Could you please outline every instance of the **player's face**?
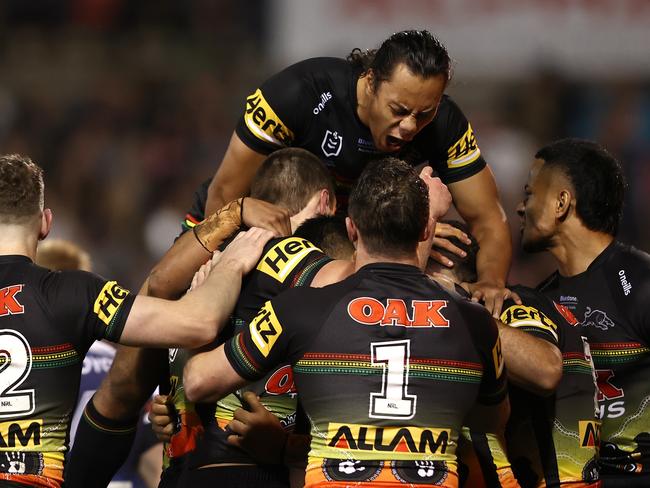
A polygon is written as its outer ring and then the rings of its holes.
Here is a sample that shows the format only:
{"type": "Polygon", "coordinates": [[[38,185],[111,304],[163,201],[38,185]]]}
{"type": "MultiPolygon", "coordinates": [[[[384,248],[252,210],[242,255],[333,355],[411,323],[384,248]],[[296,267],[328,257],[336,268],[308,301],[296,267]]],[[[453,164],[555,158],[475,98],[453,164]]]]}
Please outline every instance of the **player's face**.
{"type": "Polygon", "coordinates": [[[440,75],[427,78],[412,74],[405,64],[399,64],[395,69],[391,78],[378,84],[373,95],[370,99],[368,123],[375,145],[381,152],[396,152],[407,142],[412,140],[419,131],[432,121],[435,116],[447,82],[446,77],[440,75]]]}
{"type": "Polygon", "coordinates": [[[556,226],[556,220],[555,211],[557,199],[553,190],[552,177],[552,171],[543,170],[544,161],[536,159],[531,168],[527,182],[524,188],[524,199],[517,207],[517,212],[521,220],[522,248],[528,252],[538,252],[548,249],[551,245],[556,226]]]}

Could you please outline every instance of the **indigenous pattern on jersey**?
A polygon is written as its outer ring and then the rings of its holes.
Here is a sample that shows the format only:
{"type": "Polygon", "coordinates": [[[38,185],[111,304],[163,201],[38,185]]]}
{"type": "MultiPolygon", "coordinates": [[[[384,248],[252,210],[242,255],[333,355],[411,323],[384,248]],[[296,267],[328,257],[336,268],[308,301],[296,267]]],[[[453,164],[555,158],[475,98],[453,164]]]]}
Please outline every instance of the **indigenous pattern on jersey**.
{"type": "Polygon", "coordinates": [[[602,421],[600,454],[601,474],[628,474],[632,477],[638,473],[650,472],[650,354],[650,256],[629,246],[614,241],[594,260],[585,272],[569,278],[563,277],[556,272],[538,288],[556,302],[571,310],[581,325],[581,333],[588,339],[597,375],[599,415],[602,421]]]}
{"type": "Polygon", "coordinates": [[[60,487],[63,480],[63,469],[71,418],[77,398],[83,357],[94,340],[106,338],[115,342],[119,339],[134,299],[132,295],[113,281],[108,282],[95,275],[79,271],[53,272],[35,265],[26,256],[0,256],[0,485],[5,480],[36,486],[60,487]]]}
{"type": "MultiPolygon", "coordinates": [[[[178,431],[165,448],[166,455],[172,459],[191,453],[186,459],[188,468],[192,469],[211,464],[230,463],[257,463],[244,451],[227,443],[228,432],[224,429],[232,419],[235,410],[242,407],[241,394],[244,390],[228,396],[216,403],[195,405],[185,399],[181,373],[188,358],[184,350],[171,350],[170,355],[170,369],[173,401],[179,417],[178,431]]],[[[228,340],[235,332],[243,330],[266,300],[291,287],[309,285],[318,271],[331,260],[318,248],[306,239],[296,237],[274,238],[267,244],[255,270],[245,277],[239,300],[233,313],[232,324],[220,334],[220,341],[228,340]]],[[[264,378],[245,389],[256,392],[267,409],[276,415],[288,430],[294,426],[296,411],[296,396],[291,367],[285,363],[264,378]]]]}
{"type": "Polygon", "coordinates": [[[596,460],[600,426],[597,420],[595,399],[596,389],[594,372],[587,343],[581,336],[581,329],[570,311],[552,302],[538,292],[522,286],[516,286],[511,288],[521,297],[522,305],[518,305],[509,298],[504,305],[500,319],[505,324],[519,329],[556,345],[561,351],[563,358],[563,374],[554,396],[542,397],[510,384],[511,415],[506,434],[509,455],[513,470],[523,487],[589,486],[598,480],[598,470],[596,460]]]}
{"type": "MultiPolygon", "coordinates": [[[[253,150],[263,154],[288,146],[304,148],[319,156],[330,168],[336,180],[339,203],[345,205],[352,186],[368,161],[381,155],[375,146],[370,130],[358,119],[356,86],[360,71],[343,59],[322,57],[310,59],[294,64],[270,78],[246,99],[245,110],[237,125],[236,132],[240,139],[253,150]]],[[[447,96],[443,96],[436,117],[409,143],[404,146],[396,156],[414,165],[427,162],[437,171],[443,182],[450,183],[470,177],[485,167],[472,127],[456,104],[447,96]]]]}
{"type": "Polygon", "coordinates": [[[506,396],[505,375],[496,325],[484,309],[444,290],[413,266],[378,263],[366,266],[345,281],[320,289],[291,289],[262,307],[248,328],[225,344],[226,355],[233,368],[244,378],[255,380],[289,359],[301,402],[310,420],[312,441],[306,475],[306,486],[342,486],[373,484],[377,486],[458,486],[455,449],[462,420],[475,403],[497,404],[506,396]]]}

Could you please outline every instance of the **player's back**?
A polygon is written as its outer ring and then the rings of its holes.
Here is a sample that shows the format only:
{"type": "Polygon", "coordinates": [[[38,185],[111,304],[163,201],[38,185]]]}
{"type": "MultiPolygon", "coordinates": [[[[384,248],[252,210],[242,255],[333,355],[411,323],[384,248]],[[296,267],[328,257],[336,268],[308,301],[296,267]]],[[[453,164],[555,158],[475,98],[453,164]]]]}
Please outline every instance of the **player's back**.
{"type": "Polygon", "coordinates": [[[82,359],[93,340],[91,334],[81,334],[83,320],[64,314],[62,305],[71,300],[82,300],[87,297],[74,296],[74,289],[66,290],[66,284],[72,281],[77,272],[55,273],[35,265],[26,256],[1,256],[0,261],[0,297],[3,301],[0,309],[0,478],[38,486],[57,486],[63,479],[63,461],[71,415],[76,401],[82,359]]]}
{"type": "MultiPolygon", "coordinates": [[[[298,289],[287,292],[265,306],[250,326],[252,343],[242,338],[240,351],[226,350],[233,359],[247,355],[246,349],[256,348],[265,358],[288,353],[294,365],[294,376],[301,400],[312,424],[312,442],[306,479],[306,487],[339,482],[341,487],[353,482],[371,482],[379,486],[439,483],[443,486],[457,486],[455,447],[460,426],[467,414],[478,401],[490,404],[501,402],[506,393],[496,325],[482,308],[445,291],[413,266],[380,263],[366,266],[344,282],[321,289],[298,289]]],[[[254,364],[262,360],[255,351],[254,364]]]]}

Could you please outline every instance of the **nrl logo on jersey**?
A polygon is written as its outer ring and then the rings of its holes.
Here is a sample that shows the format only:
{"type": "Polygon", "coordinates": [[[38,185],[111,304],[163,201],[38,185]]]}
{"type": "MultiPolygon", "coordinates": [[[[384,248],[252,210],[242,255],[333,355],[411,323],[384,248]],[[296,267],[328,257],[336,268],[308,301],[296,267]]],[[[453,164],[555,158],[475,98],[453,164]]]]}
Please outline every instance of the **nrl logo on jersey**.
{"type": "Polygon", "coordinates": [[[333,131],[327,130],[321,145],[323,152],[326,157],[335,157],[339,155],[342,148],[343,138],[339,135],[337,131],[333,131]]]}

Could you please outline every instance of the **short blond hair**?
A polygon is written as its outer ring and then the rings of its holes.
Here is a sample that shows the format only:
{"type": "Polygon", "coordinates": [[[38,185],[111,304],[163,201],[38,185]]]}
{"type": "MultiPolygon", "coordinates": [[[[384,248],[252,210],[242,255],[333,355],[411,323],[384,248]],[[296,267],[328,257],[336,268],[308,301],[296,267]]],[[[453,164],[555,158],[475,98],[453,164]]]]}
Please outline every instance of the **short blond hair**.
{"type": "Polygon", "coordinates": [[[91,271],[92,265],[89,254],[77,245],[69,241],[61,239],[52,239],[41,242],[38,247],[36,258],[36,264],[52,270],[76,270],[91,271]]]}

